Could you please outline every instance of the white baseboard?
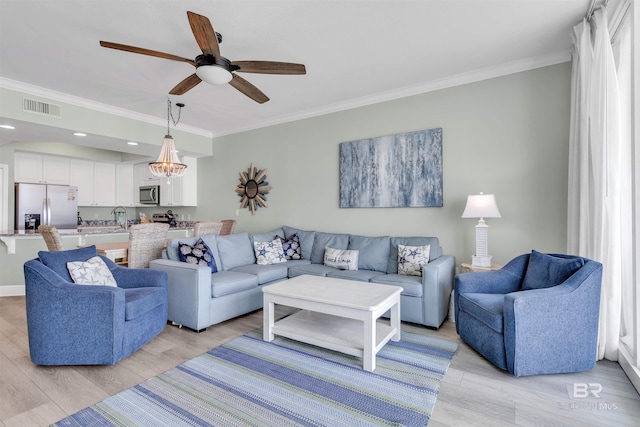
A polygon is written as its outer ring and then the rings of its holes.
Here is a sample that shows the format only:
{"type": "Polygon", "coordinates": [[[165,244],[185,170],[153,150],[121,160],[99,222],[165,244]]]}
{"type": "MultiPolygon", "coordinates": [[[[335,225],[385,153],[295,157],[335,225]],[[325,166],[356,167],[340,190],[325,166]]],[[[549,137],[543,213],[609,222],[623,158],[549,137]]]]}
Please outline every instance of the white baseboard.
{"type": "Polygon", "coordinates": [[[636,389],[636,390],[640,395],[640,369],[636,366],[632,356],[628,353],[627,349],[622,346],[621,345],[619,353],[619,363],[627,376],[636,389]]]}
{"type": "Polygon", "coordinates": [[[25,286],[23,285],[14,285],[10,286],[0,286],[0,297],[15,296],[24,296],[25,294],[25,286]]]}

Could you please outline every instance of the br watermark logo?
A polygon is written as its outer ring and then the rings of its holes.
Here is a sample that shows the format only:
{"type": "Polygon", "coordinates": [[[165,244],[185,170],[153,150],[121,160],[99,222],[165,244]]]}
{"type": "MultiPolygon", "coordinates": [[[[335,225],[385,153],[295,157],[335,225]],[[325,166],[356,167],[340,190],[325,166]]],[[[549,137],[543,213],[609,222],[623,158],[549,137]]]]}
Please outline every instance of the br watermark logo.
{"type": "Polygon", "coordinates": [[[559,402],[559,407],[566,409],[593,410],[618,410],[618,403],[604,401],[601,396],[603,389],[602,383],[573,383],[571,384],[567,384],[567,390],[570,400],[568,403],[563,402],[559,402]]]}
{"type": "Polygon", "coordinates": [[[600,383],[573,383],[573,398],[587,398],[591,396],[599,399],[603,388],[600,383]]]}

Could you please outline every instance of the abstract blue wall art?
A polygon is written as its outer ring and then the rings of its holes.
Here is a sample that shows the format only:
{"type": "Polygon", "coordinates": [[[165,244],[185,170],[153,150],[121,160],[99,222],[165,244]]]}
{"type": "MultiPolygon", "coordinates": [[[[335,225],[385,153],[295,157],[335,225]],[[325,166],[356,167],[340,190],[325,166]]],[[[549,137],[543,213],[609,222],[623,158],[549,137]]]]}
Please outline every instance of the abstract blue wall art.
{"type": "Polygon", "coordinates": [[[341,143],[339,147],[340,193],[340,208],[385,207],[443,207],[442,128],[431,129],[341,143]]]}

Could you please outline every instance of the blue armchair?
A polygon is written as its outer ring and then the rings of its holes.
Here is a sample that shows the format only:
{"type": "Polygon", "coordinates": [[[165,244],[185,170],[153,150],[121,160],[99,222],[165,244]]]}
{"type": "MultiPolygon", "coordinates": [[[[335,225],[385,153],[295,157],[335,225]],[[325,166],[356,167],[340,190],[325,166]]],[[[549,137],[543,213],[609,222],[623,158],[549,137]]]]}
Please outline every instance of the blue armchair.
{"type": "Polygon", "coordinates": [[[84,248],[55,252],[40,251],[38,259],[27,261],[24,265],[26,289],[26,306],[30,356],[33,363],[41,365],[87,365],[114,364],[134,352],[161,332],[167,324],[167,273],[146,269],[129,269],[118,266],[106,257],[100,257],[107,266],[118,286],[74,284],[67,268],[67,261],[86,261],[97,255],[95,245],[84,248]]]}
{"type": "Polygon", "coordinates": [[[498,271],[460,274],[455,277],[455,311],[456,329],[462,340],[468,344],[496,366],[517,376],[587,371],[594,366],[596,359],[602,265],[596,261],[568,255],[550,255],[532,251],[532,253],[518,256],[498,271]]]}

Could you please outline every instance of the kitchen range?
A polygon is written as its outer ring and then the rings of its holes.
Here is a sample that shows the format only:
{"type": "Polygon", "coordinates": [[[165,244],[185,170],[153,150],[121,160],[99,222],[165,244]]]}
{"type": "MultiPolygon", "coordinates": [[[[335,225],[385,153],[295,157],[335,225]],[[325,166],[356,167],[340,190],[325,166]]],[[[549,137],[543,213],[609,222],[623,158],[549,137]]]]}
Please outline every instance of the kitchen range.
{"type": "Polygon", "coordinates": [[[177,215],[173,214],[172,210],[169,210],[165,213],[156,213],[152,214],[152,221],[156,223],[168,223],[171,228],[177,228],[177,215]]]}

